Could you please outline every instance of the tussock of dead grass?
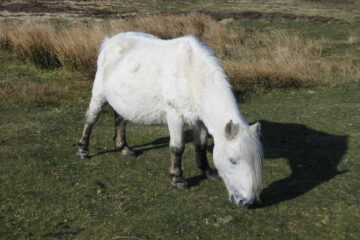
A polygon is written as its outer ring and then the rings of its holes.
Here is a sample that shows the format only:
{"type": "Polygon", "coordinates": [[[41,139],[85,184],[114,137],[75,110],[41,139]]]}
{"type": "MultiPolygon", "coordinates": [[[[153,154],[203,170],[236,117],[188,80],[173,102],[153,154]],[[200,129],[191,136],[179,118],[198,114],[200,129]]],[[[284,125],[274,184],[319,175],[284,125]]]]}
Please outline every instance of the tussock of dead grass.
{"type": "Polygon", "coordinates": [[[54,43],[57,39],[58,35],[54,28],[50,25],[45,24],[35,25],[31,25],[25,24],[19,26],[13,30],[8,33],[8,36],[11,48],[12,48],[19,52],[35,65],[47,68],[52,68],[59,67],[60,63],[56,52],[54,48],[54,43]]]}
{"type": "Polygon", "coordinates": [[[252,85],[258,90],[266,88],[281,88],[307,86],[325,83],[325,79],[331,75],[328,71],[319,68],[318,62],[320,51],[320,46],[312,42],[305,42],[296,37],[290,36],[284,32],[277,31],[270,34],[258,33],[254,36],[246,39],[244,44],[239,45],[231,51],[238,52],[240,57],[234,60],[224,60],[223,66],[231,79],[241,79],[240,83],[235,80],[235,84],[252,85]]]}
{"type": "Polygon", "coordinates": [[[29,60],[39,66],[53,68],[61,66],[71,69],[77,69],[85,73],[95,74],[96,68],[96,60],[99,47],[105,36],[111,36],[119,32],[130,31],[138,31],[150,33],[165,39],[191,34],[197,36],[213,48],[217,55],[222,61],[223,66],[230,80],[237,90],[247,91],[252,90],[259,91],[269,88],[283,88],[320,85],[332,85],[341,84],[349,80],[348,74],[359,76],[359,69],[350,61],[343,59],[339,68],[339,62],[321,57],[321,42],[306,41],[281,31],[276,31],[269,33],[255,32],[248,32],[241,28],[230,28],[223,24],[204,14],[195,13],[190,15],[178,16],[173,16],[161,14],[143,17],[139,16],[128,20],[113,20],[97,23],[90,26],[86,26],[79,24],[64,28],[57,28],[53,25],[45,24],[35,25],[23,24],[11,30],[5,26],[0,27],[0,46],[8,46],[21,53],[29,60]]]}
{"type": "Polygon", "coordinates": [[[58,32],[62,35],[58,36],[56,41],[54,41],[54,49],[60,61],[63,66],[69,69],[78,69],[82,71],[86,71],[91,70],[93,73],[96,69],[96,62],[99,46],[105,35],[105,33],[98,27],[93,29],[89,29],[82,26],[75,26],[75,27],[63,30],[58,32]]]}
{"type": "Polygon", "coordinates": [[[3,24],[0,24],[0,48],[5,49],[3,48],[8,48],[10,43],[10,39],[9,36],[10,30],[8,26],[3,24]]]}

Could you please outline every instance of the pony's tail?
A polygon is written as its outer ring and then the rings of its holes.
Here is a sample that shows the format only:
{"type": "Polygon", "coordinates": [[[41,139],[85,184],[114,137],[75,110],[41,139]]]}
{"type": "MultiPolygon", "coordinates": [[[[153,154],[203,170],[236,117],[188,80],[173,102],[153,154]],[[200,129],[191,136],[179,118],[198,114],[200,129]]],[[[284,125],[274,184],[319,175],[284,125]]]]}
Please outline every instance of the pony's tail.
{"type": "Polygon", "coordinates": [[[106,35],[100,46],[98,54],[97,65],[98,68],[104,65],[105,59],[105,52],[104,50],[109,41],[107,40],[111,39],[107,36],[106,35]]]}

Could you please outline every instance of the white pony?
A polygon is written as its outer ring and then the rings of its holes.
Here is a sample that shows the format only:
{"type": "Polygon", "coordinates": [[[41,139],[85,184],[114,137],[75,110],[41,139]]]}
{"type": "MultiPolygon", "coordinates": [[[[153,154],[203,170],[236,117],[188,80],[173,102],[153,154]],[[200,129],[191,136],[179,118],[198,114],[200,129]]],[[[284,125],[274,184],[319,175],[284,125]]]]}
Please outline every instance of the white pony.
{"type": "Polygon", "coordinates": [[[237,104],[226,76],[212,50],[194,36],[187,36],[169,40],[163,40],[149,34],[132,32],[127,32],[105,39],[101,47],[97,63],[97,71],[92,92],[92,96],[85,119],[85,125],[82,137],[78,142],[79,149],[77,155],[81,158],[88,157],[88,147],[91,130],[103,105],[108,102],[115,111],[115,147],[121,151],[123,155],[134,155],[133,151],[127,146],[125,132],[125,124],[127,120],[139,124],[167,124],[170,135],[171,166],[170,173],[173,177],[172,186],[183,189],[189,186],[184,178],[181,167],[181,157],[184,150],[184,124],[194,125],[193,131],[197,165],[207,177],[216,177],[218,173],[210,168],[206,156],[206,148],[208,131],[213,137],[214,141],[213,159],[216,167],[228,190],[230,201],[240,205],[250,205],[258,198],[261,187],[263,151],[259,139],[260,127],[259,123],[249,126],[240,113],[237,104]]]}

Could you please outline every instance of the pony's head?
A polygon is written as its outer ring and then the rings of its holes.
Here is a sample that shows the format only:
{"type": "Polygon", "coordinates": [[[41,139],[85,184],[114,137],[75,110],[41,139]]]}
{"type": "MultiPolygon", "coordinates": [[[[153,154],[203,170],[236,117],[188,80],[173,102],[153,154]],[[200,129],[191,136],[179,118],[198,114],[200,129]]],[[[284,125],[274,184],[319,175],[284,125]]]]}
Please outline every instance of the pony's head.
{"type": "Polygon", "coordinates": [[[220,176],[224,181],[229,193],[229,200],[235,204],[244,206],[252,204],[254,200],[259,198],[259,194],[261,189],[262,167],[263,155],[262,146],[259,140],[260,130],[260,123],[256,123],[249,127],[245,126],[241,128],[239,124],[235,124],[231,121],[226,126],[224,130],[225,137],[223,141],[215,144],[213,153],[214,163],[220,176]]]}

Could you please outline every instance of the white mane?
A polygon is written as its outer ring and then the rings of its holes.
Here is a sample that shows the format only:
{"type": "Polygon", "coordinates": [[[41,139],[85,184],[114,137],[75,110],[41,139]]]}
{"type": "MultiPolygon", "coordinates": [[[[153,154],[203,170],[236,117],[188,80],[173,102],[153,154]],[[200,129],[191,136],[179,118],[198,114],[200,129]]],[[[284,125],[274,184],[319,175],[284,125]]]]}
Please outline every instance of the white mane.
{"type": "Polygon", "coordinates": [[[253,170],[252,179],[253,183],[253,190],[256,194],[256,198],[259,199],[259,195],[262,188],[262,182],[263,152],[262,145],[256,135],[248,129],[244,128],[243,134],[241,135],[240,146],[240,150],[243,155],[246,162],[250,165],[252,170],[253,170]]]}

